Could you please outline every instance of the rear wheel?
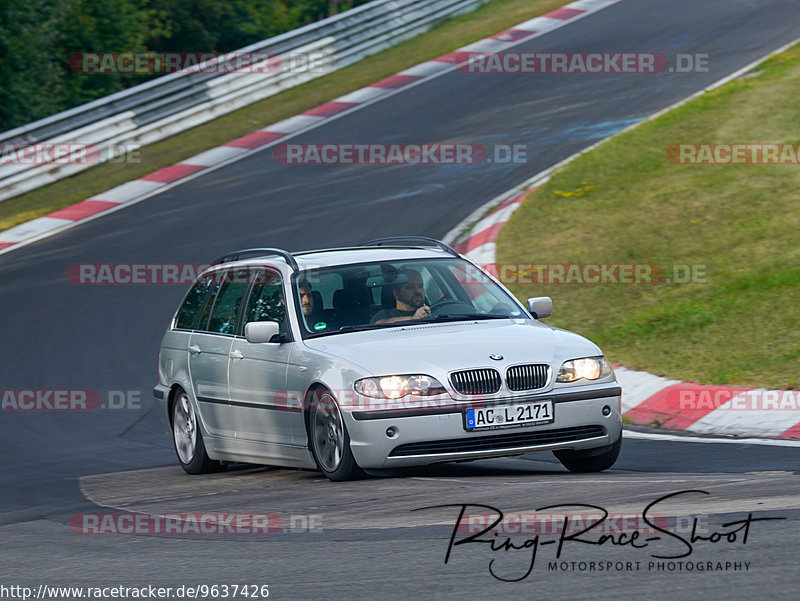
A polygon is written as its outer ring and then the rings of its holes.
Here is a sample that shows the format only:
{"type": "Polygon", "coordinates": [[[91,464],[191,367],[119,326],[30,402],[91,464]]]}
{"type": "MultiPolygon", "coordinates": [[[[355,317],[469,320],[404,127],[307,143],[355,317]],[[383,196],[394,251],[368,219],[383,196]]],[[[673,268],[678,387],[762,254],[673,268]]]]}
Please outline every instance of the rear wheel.
{"type": "Polygon", "coordinates": [[[620,453],[622,441],[622,436],[612,445],[592,449],[580,450],[570,450],[554,451],[554,455],[562,464],[567,469],[572,472],[599,472],[608,469],[614,465],[620,453]]]}
{"type": "Polygon", "coordinates": [[[198,474],[216,472],[225,468],[219,461],[210,460],[206,452],[203,439],[193,406],[186,392],[179,388],[175,394],[172,412],[172,420],[173,440],[177,456],[182,467],[188,474],[198,474]]]}
{"type": "Polygon", "coordinates": [[[311,450],[318,467],[329,480],[336,481],[343,481],[356,479],[364,477],[364,472],[357,464],[350,448],[350,439],[342,416],[334,397],[326,390],[317,390],[312,394],[309,410],[309,421],[308,425],[310,445],[311,450]]]}

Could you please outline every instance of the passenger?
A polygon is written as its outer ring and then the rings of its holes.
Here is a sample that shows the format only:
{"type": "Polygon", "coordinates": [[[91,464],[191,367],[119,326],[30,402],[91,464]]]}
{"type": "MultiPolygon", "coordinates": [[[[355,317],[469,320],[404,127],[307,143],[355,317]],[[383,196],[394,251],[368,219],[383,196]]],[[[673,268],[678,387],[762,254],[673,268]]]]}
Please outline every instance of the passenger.
{"type": "Polygon", "coordinates": [[[383,309],[377,312],[372,318],[371,323],[378,324],[411,320],[426,319],[430,317],[430,307],[425,304],[425,292],[422,277],[418,271],[409,269],[399,271],[407,276],[407,282],[393,286],[393,294],[396,304],[395,309],[383,309]]]}

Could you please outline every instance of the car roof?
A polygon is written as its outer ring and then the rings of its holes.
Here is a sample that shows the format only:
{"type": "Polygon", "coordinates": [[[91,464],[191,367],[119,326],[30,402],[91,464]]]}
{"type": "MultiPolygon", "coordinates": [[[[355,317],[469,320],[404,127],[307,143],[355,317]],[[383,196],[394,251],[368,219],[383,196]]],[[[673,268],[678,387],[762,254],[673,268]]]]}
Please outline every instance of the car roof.
{"type": "MultiPolygon", "coordinates": [[[[335,248],[303,251],[292,253],[300,271],[329,267],[340,266],[378,261],[401,261],[419,259],[430,259],[455,258],[453,254],[439,248],[415,248],[403,247],[374,246],[370,247],[335,248]]],[[[286,260],[279,255],[266,254],[262,256],[256,256],[245,259],[214,265],[215,268],[230,268],[263,265],[286,265],[286,260]]]]}
{"type": "Polygon", "coordinates": [[[301,269],[305,269],[379,261],[398,261],[418,259],[455,258],[451,254],[443,250],[430,248],[388,247],[369,247],[363,248],[328,249],[293,253],[301,269]]]}

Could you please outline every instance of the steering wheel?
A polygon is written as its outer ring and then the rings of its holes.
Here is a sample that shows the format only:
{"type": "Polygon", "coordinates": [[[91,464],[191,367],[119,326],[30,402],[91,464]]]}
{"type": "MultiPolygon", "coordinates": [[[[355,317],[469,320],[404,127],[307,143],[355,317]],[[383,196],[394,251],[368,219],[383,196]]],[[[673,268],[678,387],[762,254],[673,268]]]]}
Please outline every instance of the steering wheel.
{"type": "Polygon", "coordinates": [[[443,297],[431,305],[430,304],[431,314],[430,312],[431,317],[436,317],[443,314],[452,313],[475,313],[475,308],[468,304],[458,300],[443,297]]]}
{"type": "Polygon", "coordinates": [[[489,312],[489,314],[498,315],[507,315],[511,314],[515,312],[519,315],[519,311],[509,304],[510,303],[501,302],[496,303],[489,312]]]}

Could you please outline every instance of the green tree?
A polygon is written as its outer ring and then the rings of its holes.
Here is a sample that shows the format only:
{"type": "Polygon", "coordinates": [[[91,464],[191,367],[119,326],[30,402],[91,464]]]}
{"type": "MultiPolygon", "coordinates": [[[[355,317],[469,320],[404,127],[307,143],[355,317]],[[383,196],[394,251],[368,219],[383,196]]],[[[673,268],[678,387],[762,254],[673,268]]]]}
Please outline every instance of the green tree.
{"type": "Polygon", "coordinates": [[[63,18],[52,0],[30,0],[26,2],[0,3],[0,131],[56,112],[64,106],[64,70],[52,56],[52,48],[57,48],[60,41],[60,24],[63,18]]]}
{"type": "Polygon", "coordinates": [[[16,2],[4,0],[0,6],[0,131],[4,131],[90,101],[143,82],[153,77],[139,74],[86,74],[70,69],[70,58],[73,54],[99,52],[226,52],[248,45],[364,3],[364,0],[27,0],[16,2]]]}
{"type": "Polygon", "coordinates": [[[69,59],[74,53],[99,52],[144,51],[149,37],[163,29],[158,13],[141,2],[126,0],[105,0],[101,3],[93,0],[28,0],[17,3],[4,3],[0,9],[0,132],[109,94],[142,81],[132,76],[84,74],[70,70],[69,59]]]}

